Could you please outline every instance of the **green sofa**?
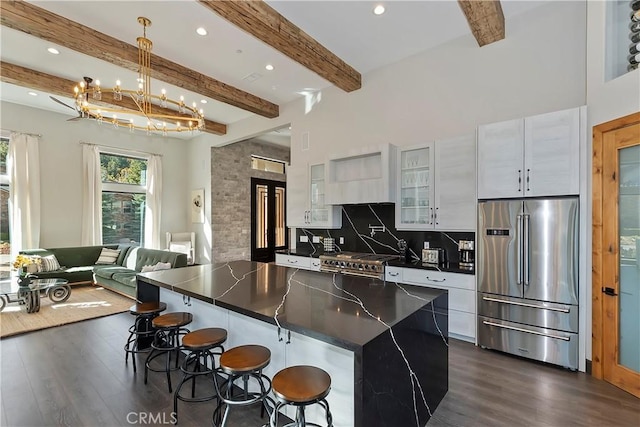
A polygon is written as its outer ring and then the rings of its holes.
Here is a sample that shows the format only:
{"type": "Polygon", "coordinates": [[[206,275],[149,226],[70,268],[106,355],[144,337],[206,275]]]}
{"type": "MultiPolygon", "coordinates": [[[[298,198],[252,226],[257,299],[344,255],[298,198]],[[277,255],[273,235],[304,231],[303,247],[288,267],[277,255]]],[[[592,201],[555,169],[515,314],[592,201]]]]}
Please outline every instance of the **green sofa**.
{"type": "Polygon", "coordinates": [[[71,247],[24,250],[19,253],[30,256],[42,256],[54,255],[62,268],[52,271],[34,273],[36,276],[44,278],[63,278],[68,280],[70,284],[91,283],[107,288],[134,298],[136,297],[136,274],[140,272],[144,266],[152,266],[158,263],[169,263],[172,268],[187,267],[187,255],[182,253],[134,247],[127,245],[111,244],[113,245],[71,247]],[[121,250],[114,264],[95,264],[104,248],[121,250]]]}

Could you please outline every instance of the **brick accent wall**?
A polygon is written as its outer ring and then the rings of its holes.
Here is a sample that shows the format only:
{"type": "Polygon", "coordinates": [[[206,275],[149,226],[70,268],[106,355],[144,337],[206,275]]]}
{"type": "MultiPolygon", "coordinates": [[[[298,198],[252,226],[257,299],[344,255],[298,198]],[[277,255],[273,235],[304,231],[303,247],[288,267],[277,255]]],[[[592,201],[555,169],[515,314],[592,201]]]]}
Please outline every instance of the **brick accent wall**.
{"type": "Polygon", "coordinates": [[[249,260],[251,256],[251,184],[250,179],[254,177],[286,182],[286,175],[255,170],[251,169],[251,155],[255,155],[284,161],[289,164],[290,154],[290,148],[249,140],[220,147],[211,147],[211,189],[212,253],[212,262],[223,262],[242,259],[249,260]]]}

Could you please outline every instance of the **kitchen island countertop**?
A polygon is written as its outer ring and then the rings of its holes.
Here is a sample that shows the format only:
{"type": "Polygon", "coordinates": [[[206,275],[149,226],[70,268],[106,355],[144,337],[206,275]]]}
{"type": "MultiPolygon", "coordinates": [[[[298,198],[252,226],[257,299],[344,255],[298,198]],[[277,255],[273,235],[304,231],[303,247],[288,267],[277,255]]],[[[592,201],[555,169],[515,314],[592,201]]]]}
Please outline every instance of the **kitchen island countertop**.
{"type": "MultiPolygon", "coordinates": [[[[273,357],[285,366],[300,364],[321,366],[329,372],[335,382],[329,395],[336,427],[369,427],[424,426],[448,390],[448,294],[446,290],[419,287],[375,279],[312,271],[248,261],[234,261],[229,263],[195,266],[138,274],[137,298],[142,302],[159,300],[161,288],[176,296],[182,294],[202,301],[197,316],[201,319],[213,319],[219,311],[214,306],[228,310],[229,335],[248,344],[257,338],[270,348],[273,357]],[[301,348],[295,333],[308,337],[314,344],[301,348]],[[265,334],[264,323],[277,325],[277,335],[265,334]],[[284,342],[280,334],[280,328],[294,332],[284,342]],[[254,319],[237,323],[236,317],[254,319]],[[337,354],[342,354],[340,363],[335,359],[337,354]]],[[[181,303],[171,310],[183,310],[181,303]]]]}

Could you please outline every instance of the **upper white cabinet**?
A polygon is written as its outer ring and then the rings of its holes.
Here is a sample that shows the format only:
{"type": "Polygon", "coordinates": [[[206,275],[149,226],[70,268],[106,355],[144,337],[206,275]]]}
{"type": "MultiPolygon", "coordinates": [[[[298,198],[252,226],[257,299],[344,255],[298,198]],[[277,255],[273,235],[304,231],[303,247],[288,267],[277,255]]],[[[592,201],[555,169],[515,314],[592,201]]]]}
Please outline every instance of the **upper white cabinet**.
{"type": "Polygon", "coordinates": [[[326,204],[326,167],[324,163],[298,166],[290,165],[287,170],[287,225],[291,227],[312,228],[341,228],[341,206],[331,206],[326,204]]]}
{"type": "Polygon", "coordinates": [[[479,126],[478,131],[478,199],[531,197],[579,194],[579,158],[580,142],[584,134],[581,129],[586,120],[586,107],[581,107],[524,118],[479,126]]]}
{"type": "Polygon", "coordinates": [[[441,140],[416,147],[402,148],[398,156],[398,169],[396,213],[396,228],[400,230],[427,230],[432,229],[451,230],[475,230],[476,194],[476,143],[475,134],[451,139],[441,140]]]}
{"type": "Polygon", "coordinates": [[[327,204],[336,205],[350,204],[395,202],[395,181],[396,147],[390,143],[377,146],[369,147],[361,147],[330,159],[326,182],[327,192],[325,200],[327,204]]]}

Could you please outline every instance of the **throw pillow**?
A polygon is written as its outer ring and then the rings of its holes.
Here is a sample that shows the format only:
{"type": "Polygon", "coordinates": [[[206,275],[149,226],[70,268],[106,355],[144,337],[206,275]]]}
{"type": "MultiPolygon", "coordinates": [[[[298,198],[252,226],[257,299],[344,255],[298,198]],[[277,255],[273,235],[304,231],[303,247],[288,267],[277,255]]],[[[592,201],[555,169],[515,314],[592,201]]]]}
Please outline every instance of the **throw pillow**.
{"type": "Polygon", "coordinates": [[[120,253],[120,249],[113,249],[103,248],[99,257],[95,264],[115,264],[116,261],[120,253]]]}
{"type": "Polygon", "coordinates": [[[62,269],[55,255],[54,254],[46,256],[40,257],[40,261],[39,265],[38,272],[48,272],[62,269]]]}
{"type": "Polygon", "coordinates": [[[154,271],[154,267],[156,266],[150,265],[146,265],[141,268],[141,273],[151,272],[154,271]]]}
{"type": "Polygon", "coordinates": [[[171,263],[165,263],[159,262],[154,266],[154,270],[152,271],[157,271],[171,269],[171,263]]]}
{"type": "Polygon", "coordinates": [[[133,247],[129,252],[125,261],[125,266],[127,269],[134,270],[136,269],[137,257],[137,252],[139,248],[140,247],[133,247]]]}

